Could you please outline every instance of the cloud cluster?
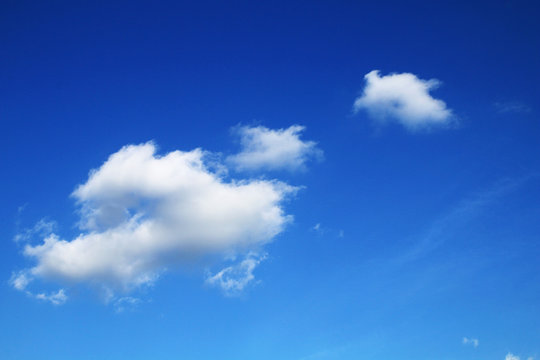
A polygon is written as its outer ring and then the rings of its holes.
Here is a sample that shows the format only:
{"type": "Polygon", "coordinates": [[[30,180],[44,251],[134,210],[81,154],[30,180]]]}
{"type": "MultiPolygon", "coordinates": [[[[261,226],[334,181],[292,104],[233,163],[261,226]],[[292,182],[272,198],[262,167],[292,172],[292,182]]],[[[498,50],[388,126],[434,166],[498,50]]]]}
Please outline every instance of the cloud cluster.
{"type": "Polygon", "coordinates": [[[323,154],[322,150],[318,149],[315,142],[300,139],[301,134],[306,128],[298,125],[293,125],[288,128],[273,130],[262,126],[252,127],[248,127],[244,126],[236,128],[235,131],[240,138],[242,149],[240,153],[228,157],[226,161],[238,171],[269,170],[287,170],[292,171],[304,169],[306,162],[312,159],[321,159],[323,154]]]}
{"type": "Polygon", "coordinates": [[[409,73],[392,74],[380,77],[379,71],[375,70],[365,75],[366,82],[362,95],[355,100],[353,107],[354,113],[365,109],[371,117],[377,121],[382,122],[389,120],[395,120],[410,130],[417,130],[434,126],[448,125],[452,118],[452,111],[448,109],[444,101],[432,97],[429,92],[439,86],[440,82],[436,79],[426,80],[419,79],[416,75],[409,73]]]}
{"type": "MultiPolygon", "coordinates": [[[[250,255],[272,240],[293,218],[283,210],[283,202],[298,189],[277,180],[227,180],[218,173],[211,171],[205,161],[207,153],[198,148],[192,151],[174,151],[158,156],[155,144],[149,143],[126,146],[110,156],[98,169],[92,170],[87,181],[76,188],[72,195],[80,208],[80,234],[73,239],[63,239],[52,232],[38,245],[25,244],[24,255],[35,261],[35,266],[17,273],[12,279],[12,285],[23,292],[32,279],[53,279],[62,283],[83,283],[95,285],[111,293],[124,293],[143,285],[153,283],[168,267],[186,264],[198,259],[227,256],[231,254],[249,254],[245,259],[233,267],[227,268],[208,278],[207,282],[230,292],[241,290],[253,279],[253,269],[263,259],[250,255]]],[[[62,288],[56,294],[35,296],[55,303],[65,301],[65,294],[62,288]]],[[[247,133],[266,134],[273,131],[259,127],[252,131],[248,128],[241,130],[247,133]]],[[[296,134],[303,128],[293,127],[276,133],[296,134]]],[[[301,155],[294,163],[303,162],[301,155]]],[[[311,150],[314,144],[305,145],[311,150]]]]}

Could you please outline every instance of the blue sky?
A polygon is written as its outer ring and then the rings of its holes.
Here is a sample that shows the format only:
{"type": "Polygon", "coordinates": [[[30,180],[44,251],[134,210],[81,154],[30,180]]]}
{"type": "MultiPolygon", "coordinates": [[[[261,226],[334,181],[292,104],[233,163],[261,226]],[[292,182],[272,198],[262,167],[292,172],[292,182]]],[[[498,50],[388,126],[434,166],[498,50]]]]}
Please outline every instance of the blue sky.
{"type": "Polygon", "coordinates": [[[46,2],[4,1],[0,7],[0,153],[2,205],[0,209],[0,358],[5,359],[398,359],[527,360],[540,358],[540,141],[539,104],[540,50],[539,6],[531,1],[450,2],[243,2],[46,2]]]}

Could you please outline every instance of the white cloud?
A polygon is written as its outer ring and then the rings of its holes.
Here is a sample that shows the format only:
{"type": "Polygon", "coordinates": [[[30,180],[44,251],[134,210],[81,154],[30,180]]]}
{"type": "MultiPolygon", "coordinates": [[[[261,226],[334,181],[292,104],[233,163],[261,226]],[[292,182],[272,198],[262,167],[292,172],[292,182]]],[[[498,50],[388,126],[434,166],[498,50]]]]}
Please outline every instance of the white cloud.
{"type": "Polygon", "coordinates": [[[64,289],[59,289],[56,293],[52,293],[48,294],[42,293],[36,294],[33,296],[37,299],[51,302],[54,305],[60,305],[64,304],[67,300],[67,296],[64,289]]]}
{"type": "Polygon", "coordinates": [[[452,111],[448,109],[444,101],[432,97],[429,92],[439,86],[440,82],[436,79],[424,80],[411,73],[392,74],[380,77],[379,71],[375,70],[365,75],[366,84],[361,96],[356,99],[353,106],[354,113],[365,109],[375,120],[383,122],[390,119],[397,121],[410,130],[417,130],[434,126],[448,125],[452,117],[452,111]]]}
{"type": "MultiPolygon", "coordinates": [[[[24,254],[36,262],[35,266],[14,275],[13,286],[23,289],[33,278],[50,279],[66,283],[88,283],[102,289],[106,293],[127,292],[141,285],[153,283],[167,267],[188,263],[196,259],[235,253],[247,253],[271,241],[293,219],[283,211],[282,204],[287,196],[298,189],[278,181],[250,180],[228,181],[208,169],[205,163],[205,152],[199,149],[186,152],[174,151],[159,157],[153,143],[126,146],[110,156],[102,166],[91,172],[87,182],[77,187],[72,195],[80,207],[80,222],[81,234],[72,239],[62,239],[56,234],[48,235],[40,245],[26,244],[24,254]]],[[[65,295],[63,290],[55,295],[38,295],[43,299],[60,303],[65,295]]],[[[252,270],[249,266],[258,262],[248,257],[243,265],[249,283],[252,270]]],[[[222,272],[221,278],[226,279],[233,271],[222,272]]],[[[230,287],[242,288],[241,282],[230,287]]]]}
{"type": "Polygon", "coordinates": [[[262,126],[252,127],[243,126],[235,129],[239,135],[242,148],[240,153],[228,157],[226,161],[239,171],[264,169],[267,170],[279,170],[283,169],[291,171],[300,170],[304,169],[307,161],[311,159],[321,159],[323,154],[322,150],[318,149],[315,142],[311,141],[304,141],[300,139],[300,135],[306,128],[297,124],[285,129],[272,130],[262,126]]]}
{"type": "Polygon", "coordinates": [[[234,295],[240,292],[249,284],[254,280],[253,271],[266,256],[259,256],[254,253],[249,253],[241,262],[223,269],[214,275],[208,275],[206,282],[211,285],[219,287],[228,295],[234,295]]]}
{"type": "Polygon", "coordinates": [[[477,348],[479,344],[479,340],[474,338],[471,338],[463,337],[463,341],[462,339],[463,344],[468,345],[470,344],[471,345],[475,348],[477,348]]]}
{"type": "Polygon", "coordinates": [[[40,293],[36,294],[28,290],[27,289],[29,283],[33,281],[33,277],[26,271],[21,271],[17,273],[13,273],[10,279],[10,283],[15,289],[25,293],[28,296],[37,299],[41,300],[48,301],[55,305],[61,305],[67,301],[67,296],[64,289],[60,289],[56,292],[50,293],[48,294],[44,293],[40,293]]]}
{"type": "Polygon", "coordinates": [[[20,291],[21,291],[25,290],[28,285],[32,280],[32,277],[28,275],[26,271],[21,271],[17,273],[13,273],[10,280],[10,284],[16,289],[20,291]]]}

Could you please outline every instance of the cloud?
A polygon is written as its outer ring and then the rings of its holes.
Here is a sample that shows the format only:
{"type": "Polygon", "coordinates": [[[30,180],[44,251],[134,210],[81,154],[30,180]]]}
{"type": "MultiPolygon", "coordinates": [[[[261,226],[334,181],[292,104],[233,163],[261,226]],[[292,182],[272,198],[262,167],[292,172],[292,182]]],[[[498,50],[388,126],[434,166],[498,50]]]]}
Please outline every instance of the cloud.
{"type": "Polygon", "coordinates": [[[116,313],[121,313],[127,311],[132,311],[136,309],[139,304],[140,306],[141,300],[137,298],[134,297],[126,296],[124,297],[119,298],[114,302],[114,306],[116,313]]]}
{"type": "Polygon", "coordinates": [[[434,221],[423,233],[418,236],[418,241],[409,249],[401,253],[395,260],[398,263],[408,263],[420,259],[441,246],[454,236],[455,231],[462,228],[486,211],[490,205],[514,191],[536,175],[530,175],[524,177],[503,179],[498,181],[490,187],[465,198],[452,208],[445,214],[434,221]]]}
{"type": "Polygon", "coordinates": [[[479,344],[479,340],[474,338],[471,338],[463,337],[462,343],[466,345],[471,345],[475,348],[477,348],[479,344]]]}
{"type": "Polygon", "coordinates": [[[68,297],[67,296],[64,289],[60,289],[56,292],[54,292],[47,294],[42,292],[36,294],[28,290],[27,289],[28,285],[33,281],[33,277],[26,271],[21,271],[17,273],[13,273],[10,279],[10,284],[16,289],[23,292],[28,296],[37,299],[50,302],[55,305],[60,305],[66,302],[68,297]]]}
{"type": "Polygon", "coordinates": [[[443,101],[432,97],[429,92],[439,86],[440,82],[436,79],[424,80],[411,73],[392,74],[380,77],[378,69],[365,74],[366,83],[362,95],[355,100],[353,107],[355,113],[365,109],[371,117],[377,121],[384,122],[390,119],[398,122],[411,131],[438,126],[448,125],[452,118],[452,112],[443,101]]]}
{"type": "Polygon", "coordinates": [[[210,285],[220,287],[226,295],[235,295],[241,292],[249,284],[254,280],[253,270],[265,259],[265,256],[259,256],[255,253],[249,253],[241,262],[223,269],[214,275],[209,274],[206,281],[210,285]]]}
{"type": "MultiPolygon", "coordinates": [[[[508,353],[505,358],[505,360],[520,360],[520,357],[515,355],[511,353],[508,353]]],[[[534,357],[530,356],[532,357],[528,357],[527,360],[534,360],[534,357]]]]}
{"type": "Polygon", "coordinates": [[[26,289],[29,283],[33,280],[31,276],[29,276],[26,271],[21,271],[17,273],[13,273],[11,278],[10,280],[10,284],[16,289],[20,291],[22,291],[26,289]]]}
{"type": "Polygon", "coordinates": [[[67,300],[67,296],[64,289],[60,289],[55,293],[46,294],[44,293],[40,293],[33,296],[37,299],[51,302],[54,305],[60,305],[64,304],[67,300]]]}
{"type": "MultiPolygon", "coordinates": [[[[71,284],[84,283],[96,286],[108,294],[125,293],[143,285],[152,284],[166,268],[191,263],[195,260],[222,256],[235,253],[247,253],[259,249],[284,230],[293,217],[284,213],[282,205],[286,198],[296,192],[297,188],[275,180],[226,180],[208,169],[205,162],[205,152],[200,149],[185,152],[174,151],[158,156],[155,144],[149,143],[125,146],[110,156],[100,168],[91,171],[88,180],[76,188],[72,195],[80,209],[80,234],[72,239],[64,239],[53,232],[37,245],[26,244],[23,255],[35,261],[35,266],[17,273],[12,279],[12,285],[22,291],[30,281],[37,278],[71,284]]],[[[253,267],[260,261],[248,256],[241,265],[247,278],[236,283],[232,279],[233,270],[223,270],[219,278],[232,289],[241,287],[251,279],[253,267]]],[[[65,295],[63,290],[57,294],[38,297],[59,304],[65,295]]]]}
{"type": "Polygon", "coordinates": [[[239,153],[228,157],[226,161],[238,171],[267,170],[287,170],[292,171],[305,169],[305,163],[311,159],[321,159],[323,155],[322,150],[318,149],[315,142],[311,141],[304,141],[300,139],[300,135],[306,128],[297,124],[285,129],[272,130],[262,126],[252,127],[244,126],[235,128],[235,132],[240,136],[240,142],[243,150],[239,153]]]}

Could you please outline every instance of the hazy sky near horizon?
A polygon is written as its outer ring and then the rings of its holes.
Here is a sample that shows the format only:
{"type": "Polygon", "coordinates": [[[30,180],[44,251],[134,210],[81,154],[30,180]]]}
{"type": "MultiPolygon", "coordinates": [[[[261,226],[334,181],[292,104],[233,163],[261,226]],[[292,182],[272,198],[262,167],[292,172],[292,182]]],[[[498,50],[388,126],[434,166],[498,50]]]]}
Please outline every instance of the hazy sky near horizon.
{"type": "Polygon", "coordinates": [[[4,1],[0,6],[0,153],[2,205],[0,209],[0,359],[306,359],[540,360],[540,122],[539,115],[540,44],[539,5],[532,1],[425,2],[275,1],[126,2],[4,1]]]}

